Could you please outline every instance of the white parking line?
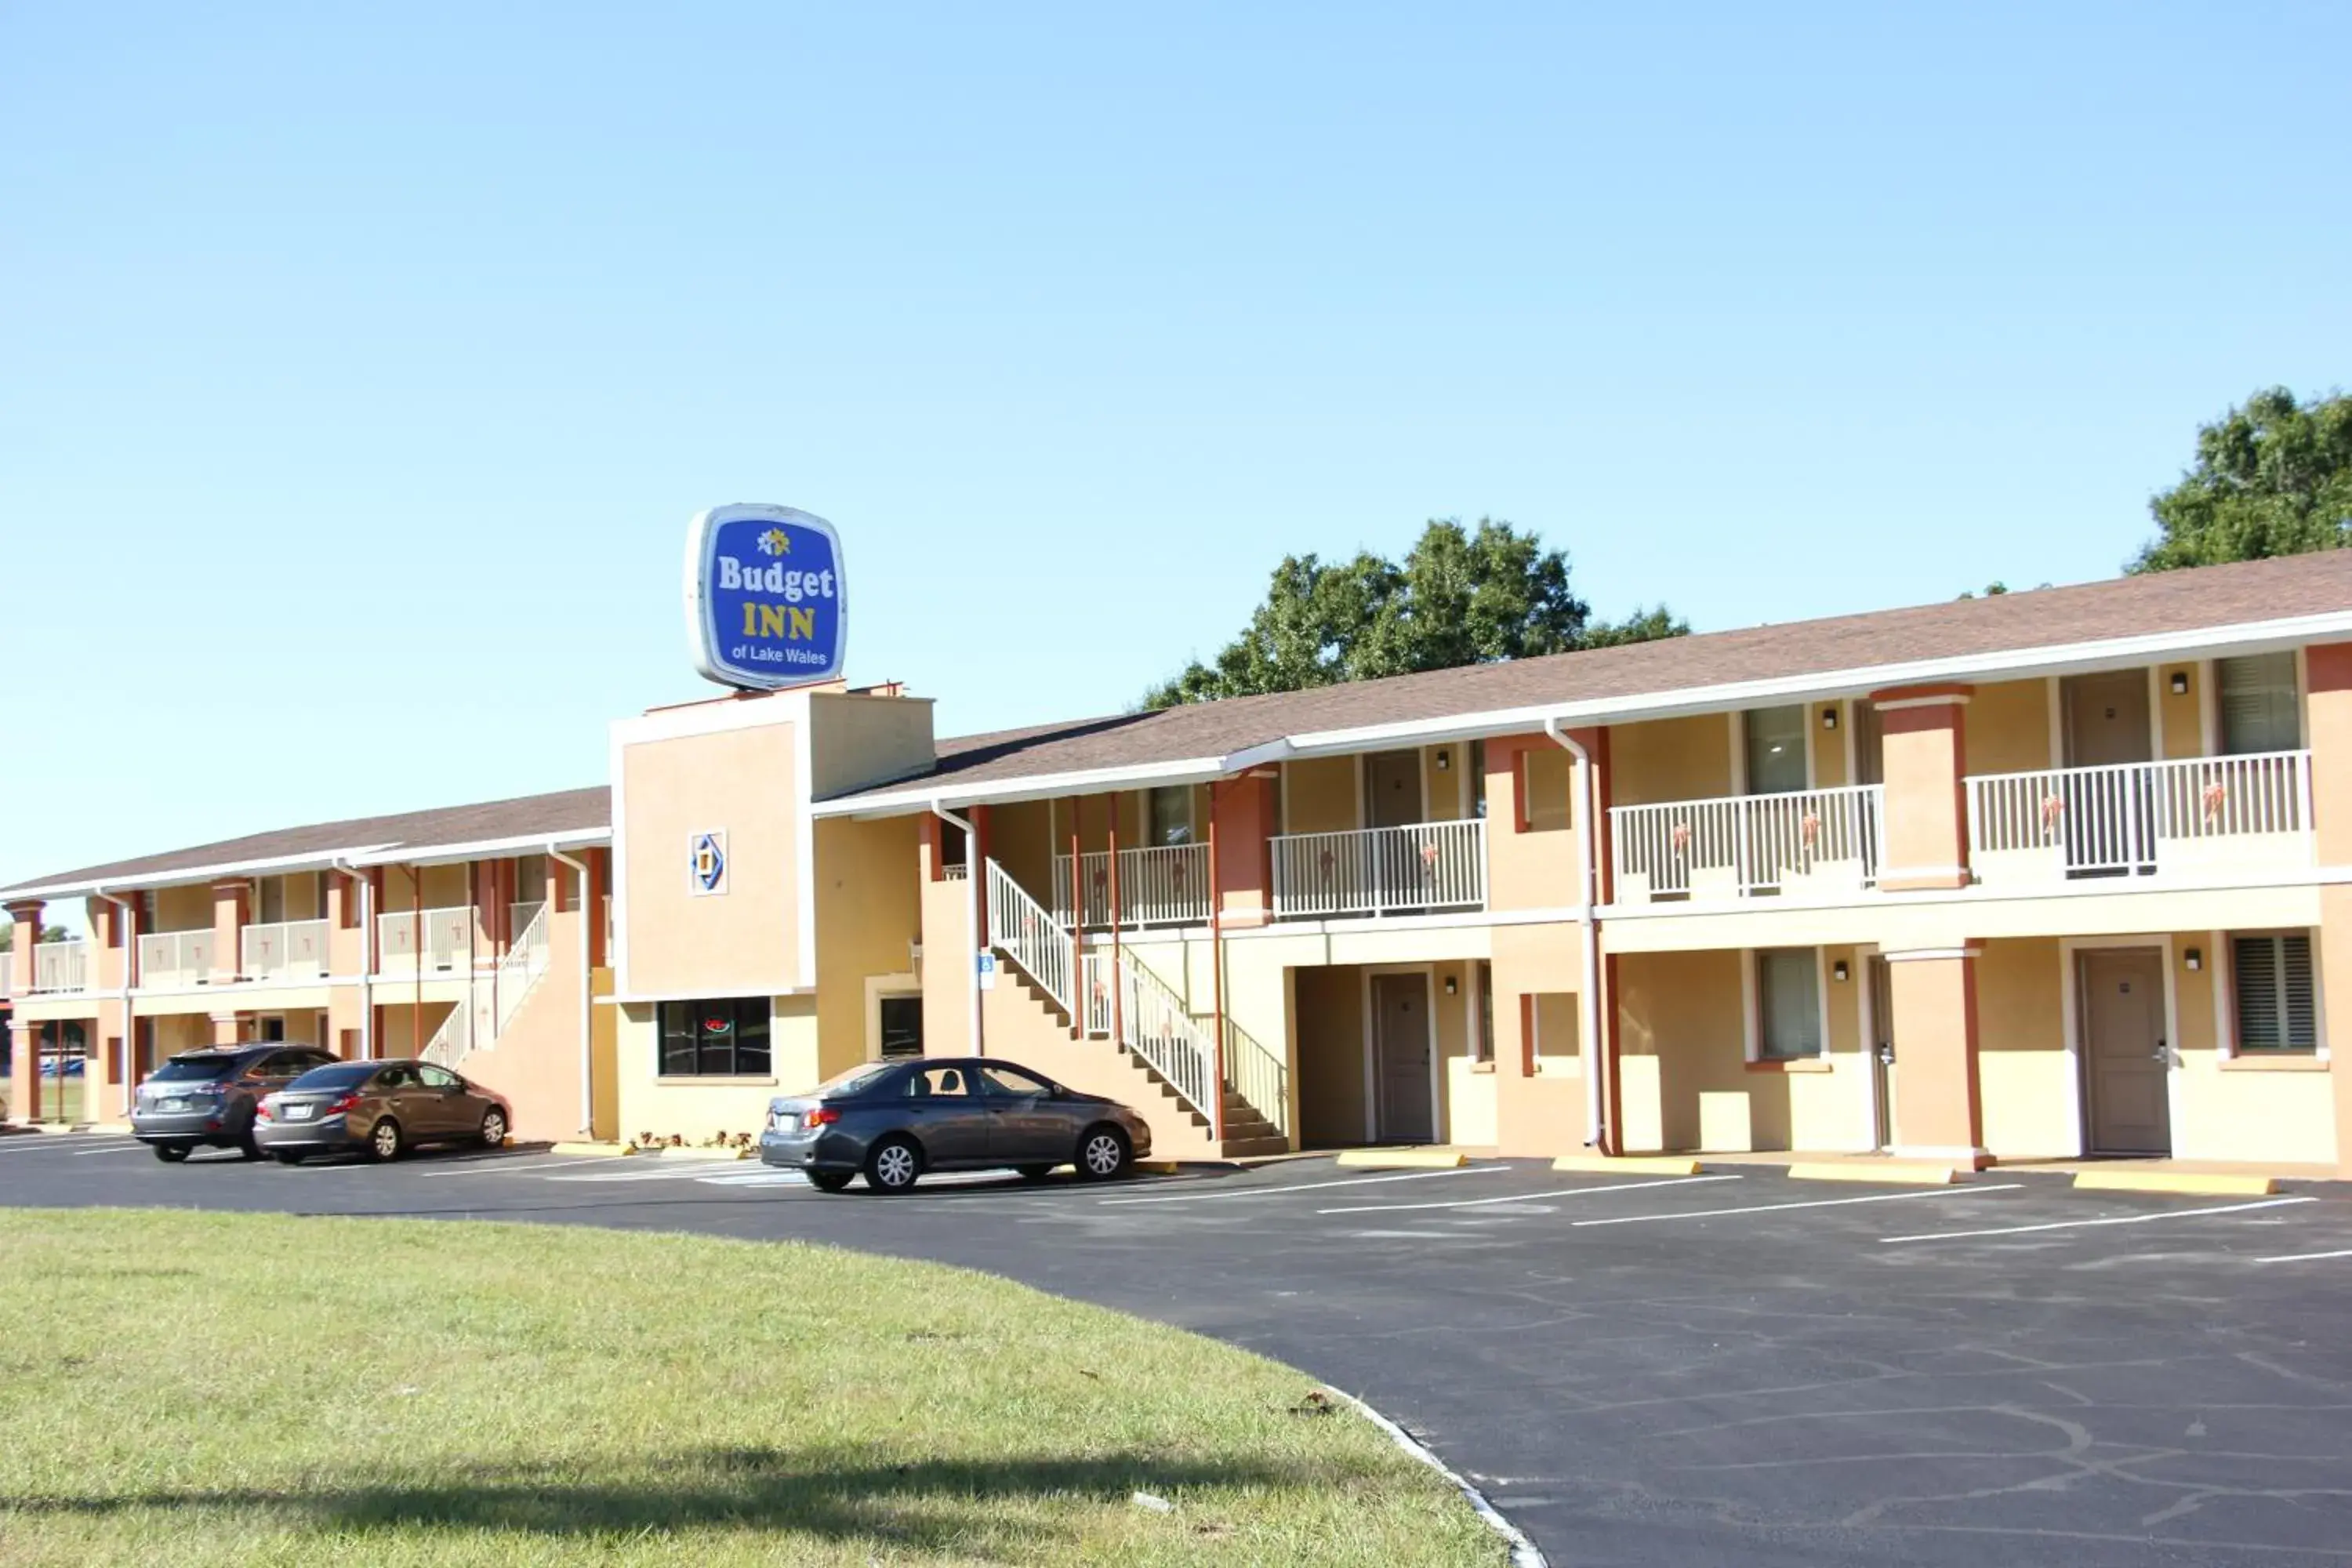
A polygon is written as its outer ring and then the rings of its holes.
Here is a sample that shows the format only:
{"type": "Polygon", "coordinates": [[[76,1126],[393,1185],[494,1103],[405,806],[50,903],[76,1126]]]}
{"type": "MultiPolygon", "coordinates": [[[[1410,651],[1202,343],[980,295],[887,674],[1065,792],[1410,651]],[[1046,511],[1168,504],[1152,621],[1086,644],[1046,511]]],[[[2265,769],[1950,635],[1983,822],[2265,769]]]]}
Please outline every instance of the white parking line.
{"type": "Polygon", "coordinates": [[[435,1177],[468,1176],[506,1173],[533,1173],[605,1166],[611,1163],[609,1157],[586,1157],[566,1158],[524,1154],[514,1155],[478,1156],[448,1168],[439,1168],[424,1171],[419,1174],[435,1177]]]}
{"type": "Polygon", "coordinates": [[[2205,1217],[2318,1201],[2309,1196],[2289,1196],[2242,1204],[2212,1206],[2200,1209],[2053,1222],[2016,1226],[1884,1237],[1882,1243],[1900,1243],[1971,1238],[2035,1233],[2074,1228],[2142,1224],[2166,1220],[2205,1217]]]}
{"type": "Polygon", "coordinates": [[[47,1150],[53,1152],[102,1139],[110,1142],[121,1134],[84,1133],[54,1134],[16,1134],[0,1138],[0,1152],[47,1150]]]}
{"type": "Polygon", "coordinates": [[[1368,1205],[1319,1209],[1315,1212],[1321,1215],[1466,1208],[1496,1205],[1529,1203],[1554,1198],[1601,1195],[1689,1184],[1743,1180],[1737,1174],[1691,1176],[1603,1186],[1593,1186],[1468,1200],[1410,1204],[1368,1205]]]}
{"type": "Polygon", "coordinates": [[[2255,1259],[2256,1263],[2266,1264],[2322,1260],[2352,1258],[2352,1249],[2268,1257],[2255,1259]]]}
{"type": "Polygon", "coordinates": [[[75,1157],[148,1152],[148,1146],[133,1140],[110,1138],[103,1146],[90,1147],[79,1147],[67,1151],[75,1157]]]}
{"type": "Polygon", "coordinates": [[[780,1186],[808,1187],[812,1185],[804,1175],[792,1171],[764,1169],[751,1173],[702,1175],[697,1179],[707,1184],[740,1187],[764,1187],[780,1186]]]}
{"type": "Polygon", "coordinates": [[[1103,1200],[1103,1206],[1176,1203],[1286,1195],[1292,1194],[1381,1183],[1433,1179],[1508,1171],[1510,1167],[1498,1164],[1346,1179],[1328,1182],[1265,1186],[1164,1197],[1149,1197],[1103,1200]]]}
{"type": "Polygon", "coordinates": [[[1578,1227],[1585,1226],[1676,1221],[1882,1202],[1963,1196],[2017,1190],[2024,1184],[1944,1187],[1927,1190],[1832,1199],[1811,1200],[1710,1210],[1622,1216],[1572,1222],[1578,1227]]]}

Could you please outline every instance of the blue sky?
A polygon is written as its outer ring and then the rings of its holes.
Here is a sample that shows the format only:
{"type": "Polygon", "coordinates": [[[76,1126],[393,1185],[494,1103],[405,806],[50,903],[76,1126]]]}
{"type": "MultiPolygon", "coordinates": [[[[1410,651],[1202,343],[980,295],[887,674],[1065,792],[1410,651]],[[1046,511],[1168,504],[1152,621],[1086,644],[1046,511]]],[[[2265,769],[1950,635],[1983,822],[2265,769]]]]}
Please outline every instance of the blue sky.
{"type": "Polygon", "coordinates": [[[1283,552],[1399,551],[1430,515],[1507,516],[1572,552],[1578,586],[1606,615],[1662,597],[1704,629],[1948,597],[1967,587],[2109,575],[2147,532],[2145,501],[2188,461],[2195,427],[2260,385],[2352,383],[2341,88],[2352,19],[2345,6],[1641,7],[572,5],[339,7],[15,6],[0,23],[0,628],[7,763],[0,772],[0,880],[295,822],[601,782],[608,718],[703,691],[685,657],[677,579],[684,520],[722,500],[780,500],[837,523],[854,589],[851,673],[937,696],[943,733],[1117,709],[1240,624],[1283,552]]]}

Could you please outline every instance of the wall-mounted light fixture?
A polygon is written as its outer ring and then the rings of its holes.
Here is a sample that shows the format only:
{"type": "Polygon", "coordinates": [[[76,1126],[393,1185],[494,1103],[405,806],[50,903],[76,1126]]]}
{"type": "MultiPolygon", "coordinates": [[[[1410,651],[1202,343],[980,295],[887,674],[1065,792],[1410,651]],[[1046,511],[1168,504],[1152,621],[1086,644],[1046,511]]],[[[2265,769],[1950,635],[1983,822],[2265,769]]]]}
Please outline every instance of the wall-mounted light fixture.
{"type": "Polygon", "coordinates": [[[2174,696],[2186,696],[2189,690],[2189,678],[2186,671],[2175,670],[2169,678],[2169,689],[2174,696]]]}
{"type": "Polygon", "coordinates": [[[1449,996],[1454,995],[1457,991],[1458,982],[1454,976],[1449,975],[1444,980],[1444,994],[1449,996]]]}
{"type": "Polygon", "coordinates": [[[1450,769],[1450,752],[1441,749],[1436,754],[1436,765],[1439,771],[1446,771],[1450,769]]]}
{"type": "Polygon", "coordinates": [[[1832,968],[1832,978],[1835,982],[1843,984],[1848,980],[1850,973],[1848,963],[1842,960],[1833,962],[1832,968]]]}
{"type": "Polygon", "coordinates": [[[2186,968],[2193,972],[2200,970],[2202,960],[2201,949],[2191,947],[2185,950],[2184,960],[2186,968]]]}
{"type": "Polygon", "coordinates": [[[1825,707],[1822,711],[1822,729],[1832,731],[1838,729],[1838,710],[1834,707],[1825,707]]]}

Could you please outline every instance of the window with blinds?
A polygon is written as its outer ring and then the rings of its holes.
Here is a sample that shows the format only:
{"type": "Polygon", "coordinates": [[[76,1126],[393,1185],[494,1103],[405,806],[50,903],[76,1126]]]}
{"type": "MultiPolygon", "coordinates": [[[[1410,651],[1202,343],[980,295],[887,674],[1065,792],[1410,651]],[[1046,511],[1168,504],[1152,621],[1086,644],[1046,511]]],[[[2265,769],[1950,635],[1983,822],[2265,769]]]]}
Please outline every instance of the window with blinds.
{"type": "Polygon", "coordinates": [[[1758,1058],[1768,1061],[1816,1058],[1822,1055],[1817,950],[1805,949],[1757,950],[1754,958],[1759,1017],[1758,1058]]]}
{"type": "Polygon", "coordinates": [[[2316,1047],[2316,1022],[2311,942],[2307,934],[2235,936],[2231,942],[2237,1019],[2237,1047],[2240,1051],[2306,1050],[2316,1047]]]}
{"type": "Polygon", "coordinates": [[[2302,744],[2294,655],[2289,652],[2216,660],[2221,752],[2232,755],[2298,750],[2302,744]]]}

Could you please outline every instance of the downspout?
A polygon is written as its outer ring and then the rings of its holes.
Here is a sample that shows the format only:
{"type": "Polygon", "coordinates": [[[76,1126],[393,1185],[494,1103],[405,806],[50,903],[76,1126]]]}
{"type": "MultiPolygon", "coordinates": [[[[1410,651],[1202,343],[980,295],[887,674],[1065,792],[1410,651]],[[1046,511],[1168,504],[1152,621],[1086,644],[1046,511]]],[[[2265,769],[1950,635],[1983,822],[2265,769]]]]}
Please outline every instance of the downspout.
{"type": "Polygon", "coordinates": [[[586,863],[561,851],[551,840],[546,851],[550,858],[572,868],[578,879],[579,956],[582,972],[580,1043],[581,1131],[583,1134],[593,1133],[593,1001],[590,913],[591,872],[586,863]]]}
{"type": "Polygon", "coordinates": [[[1547,717],[1542,731],[1580,763],[1588,785],[1576,815],[1581,870],[1576,910],[1581,931],[1584,973],[1579,989],[1580,1041],[1585,1065],[1586,1145],[1605,1147],[1601,1091],[1602,1059],[1605,1053],[1600,1022],[1600,954],[1596,917],[1599,866],[1594,816],[1596,773],[1583,745],[1562,730],[1557,718],[1547,717]]]}
{"type": "Polygon", "coordinates": [[[964,833],[968,921],[973,944],[961,960],[967,970],[970,1038],[973,1056],[983,1055],[982,1016],[978,955],[990,948],[986,933],[981,930],[979,882],[983,871],[978,857],[979,841],[975,823],[947,811],[936,798],[930,809],[939,819],[960,828],[964,833]]]}
{"type": "Polygon", "coordinates": [[[373,1055],[373,1022],[372,994],[372,976],[374,967],[374,917],[373,908],[373,879],[340,856],[330,862],[332,868],[347,876],[356,887],[360,907],[359,925],[361,946],[359,982],[361,1028],[360,1059],[371,1059],[373,1055]]]}
{"type": "Polygon", "coordinates": [[[134,986],[138,936],[134,904],[100,888],[93,889],[95,896],[116,906],[124,952],[123,982],[119,997],[123,1006],[124,1033],[121,1047],[121,1113],[127,1118],[131,1114],[134,1093],[131,1068],[137,1050],[136,1022],[132,1015],[131,992],[134,986]]]}

